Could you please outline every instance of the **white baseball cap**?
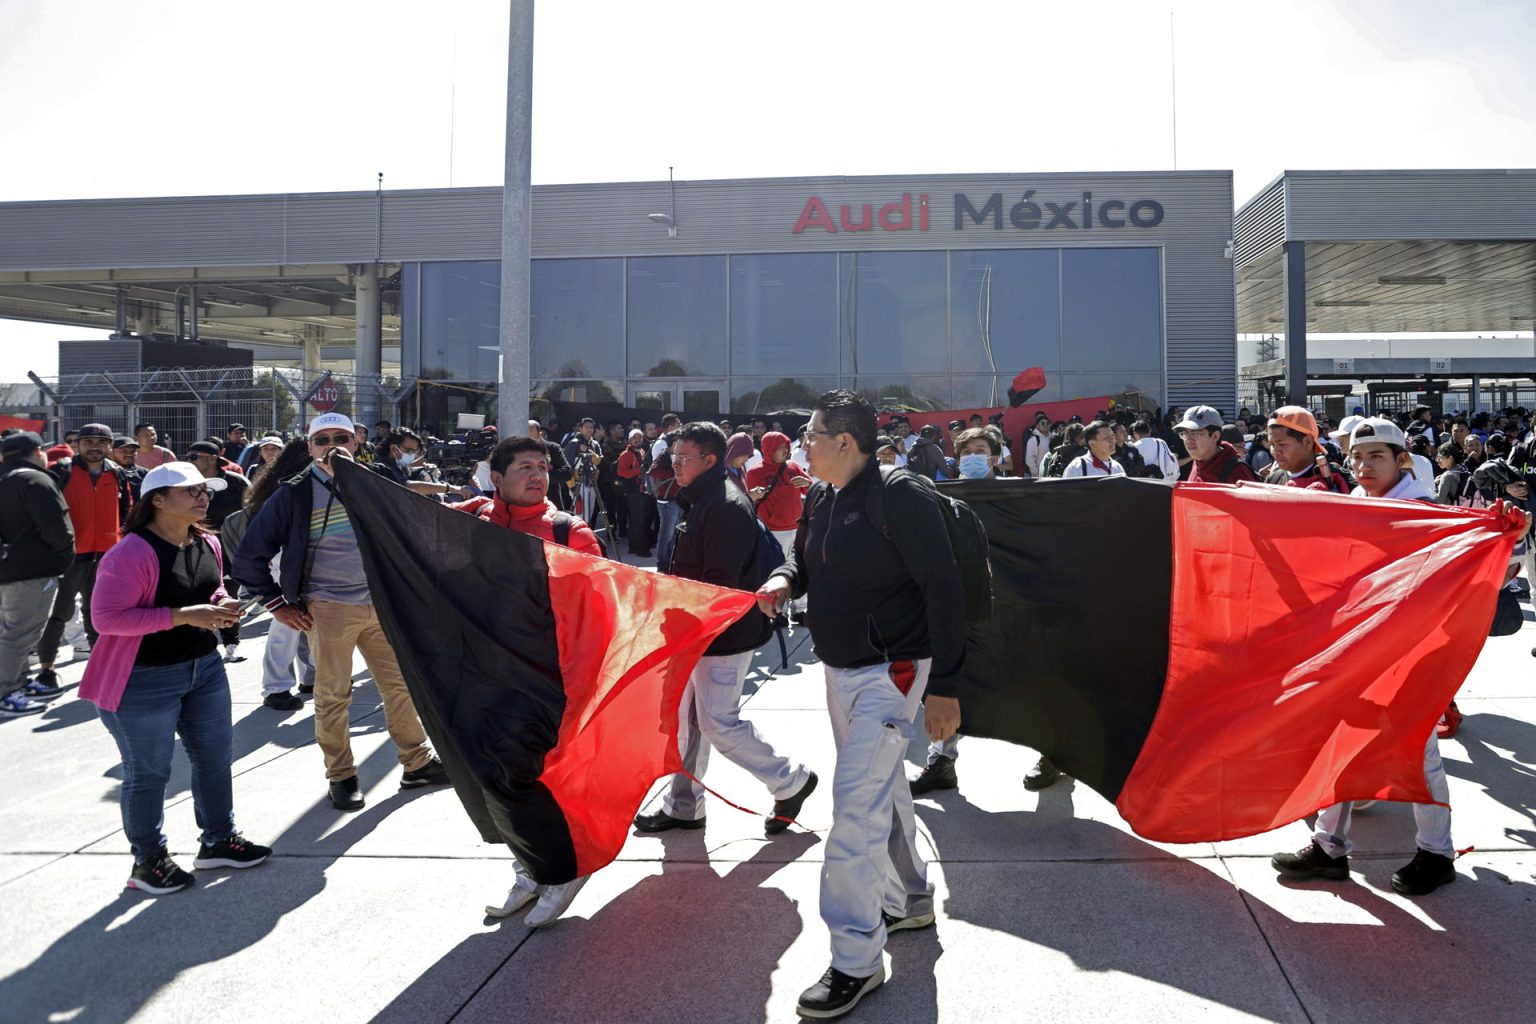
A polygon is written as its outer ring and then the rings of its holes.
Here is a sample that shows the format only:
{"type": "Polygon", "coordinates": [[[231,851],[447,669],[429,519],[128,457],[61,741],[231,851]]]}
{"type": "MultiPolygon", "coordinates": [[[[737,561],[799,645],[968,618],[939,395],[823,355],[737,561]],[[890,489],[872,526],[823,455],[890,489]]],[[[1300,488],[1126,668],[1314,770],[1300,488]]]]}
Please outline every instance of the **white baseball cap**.
{"type": "Polygon", "coordinates": [[[1371,418],[1363,420],[1354,427],[1350,435],[1351,448],[1361,443],[1378,442],[1406,449],[1407,443],[1404,433],[1393,421],[1383,418],[1371,418]],[[1370,429],[1362,436],[1360,431],[1370,429]]]}
{"type": "Polygon", "coordinates": [[[315,417],[311,422],[307,433],[311,436],[324,430],[344,430],[350,435],[357,435],[357,429],[350,417],[340,413],[328,412],[315,417]]]}
{"type": "Polygon", "coordinates": [[[1366,421],[1365,417],[1358,415],[1351,415],[1346,417],[1340,422],[1339,429],[1330,432],[1329,436],[1336,440],[1350,437],[1355,428],[1366,421]]]}
{"type": "Polygon", "coordinates": [[[141,496],[146,495],[157,489],[172,487],[187,487],[205,484],[210,491],[221,491],[227,488],[226,480],[218,477],[205,478],[201,471],[191,463],[174,461],[158,466],[148,472],[141,483],[140,490],[141,496]]]}
{"type": "Polygon", "coordinates": [[[258,448],[270,446],[275,446],[280,448],[285,447],[286,443],[282,438],[274,435],[269,435],[260,439],[257,443],[258,448]]]}

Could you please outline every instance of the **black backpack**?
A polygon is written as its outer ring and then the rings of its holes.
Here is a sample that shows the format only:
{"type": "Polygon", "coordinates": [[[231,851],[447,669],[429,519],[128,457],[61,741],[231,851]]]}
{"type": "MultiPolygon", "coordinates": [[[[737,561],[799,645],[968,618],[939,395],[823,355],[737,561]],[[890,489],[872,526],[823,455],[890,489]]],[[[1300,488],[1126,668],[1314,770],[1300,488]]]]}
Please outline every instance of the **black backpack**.
{"type": "MultiPolygon", "coordinates": [[[[557,511],[552,522],[552,528],[555,544],[569,548],[571,528],[578,518],[565,511],[557,511]]],[[[594,530],[593,534],[599,544],[603,558],[611,558],[608,547],[599,531],[594,530]]]]}
{"type": "Polygon", "coordinates": [[[992,576],[989,558],[989,546],[984,525],[968,504],[952,496],[922,475],[896,467],[880,466],[881,485],[869,488],[866,510],[870,523],[888,540],[892,539],[884,511],[883,492],[886,485],[899,474],[917,480],[934,498],[943,516],[951,551],[961,576],[965,597],[965,617],[968,624],[979,623],[989,618],[992,610],[992,576]]]}

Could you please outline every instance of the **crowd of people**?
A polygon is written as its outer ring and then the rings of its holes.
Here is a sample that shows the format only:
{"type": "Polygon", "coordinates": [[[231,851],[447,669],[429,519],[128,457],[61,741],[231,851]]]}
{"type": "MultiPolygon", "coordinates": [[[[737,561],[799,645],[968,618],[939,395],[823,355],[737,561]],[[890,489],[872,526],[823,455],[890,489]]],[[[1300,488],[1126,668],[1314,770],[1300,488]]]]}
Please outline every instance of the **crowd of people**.
{"type": "MultiPolygon", "coordinates": [[[[89,657],[79,695],[95,703],[123,758],[121,813],[133,863],[128,885],[152,893],[175,893],[195,880],[168,855],[162,814],[175,736],[191,759],[201,844],[193,868],[253,868],[273,853],[234,827],[228,663],[238,659],[240,622],[263,609],[272,616],[263,666],[264,707],[293,712],[310,693],[330,804],[343,813],[363,808],[348,730],[353,652],[362,653],[379,691],[405,789],[447,784],[374,606],[334,461],[347,458],[465,514],[600,558],[620,539],[664,573],[757,594],[759,610],[728,627],[702,656],[684,692],[678,725],[684,771],[669,782],[658,810],[634,818],[639,833],[705,827],[703,774],[711,751],[740,765],[763,784],[773,806],[764,834],[782,834],[820,783],[805,754],[778,751],[739,712],[750,657],[787,617],[808,627],[825,672],[835,746],[832,827],[827,839],[820,909],[831,935],[831,966],[799,999],[809,1018],[839,1017],[885,980],[881,954],[890,933],[933,925],[933,888],[917,846],[912,798],[956,787],[960,708],[952,687],[965,655],[962,576],[947,545],[933,482],[1004,477],[1138,477],[1170,484],[1261,482],[1351,495],[1480,507],[1503,501],[1527,507],[1535,441],[1524,409],[1470,417],[1355,413],[1335,425],[1300,406],[1227,418],[1208,405],[1151,414],[1109,409],[1087,423],[1038,417],[1025,438],[1005,438],[999,417],[913,427],[904,414],[882,416],[854,392],[827,392],[793,438],[773,421],[620,423],[584,419],[566,436],[531,421],[527,434],[500,438],[467,486],[447,483],[425,457],[428,444],[418,432],[381,422],[372,431],[336,412],[317,415],[300,438],[268,433],[251,440],[241,423],[174,453],[147,422],[126,436],[92,422],[50,447],[35,433],[11,430],[0,442],[0,717],[27,717],[63,694],[55,659],[78,605],[89,657]],[[926,768],[909,783],[902,762],[921,707],[930,744],[926,768]]],[[[1398,891],[1423,895],[1454,879],[1449,810],[1439,805],[1415,806],[1417,854],[1392,877],[1398,891]]],[[[1324,809],[1308,848],[1272,858],[1282,875],[1333,880],[1347,878],[1352,804],[1324,809]]],[[[541,884],[517,863],[509,894],[486,912],[505,917],[536,903],[525,922],[538,927],[560,917],[588,879],[541,884]]],[[[1453,703],[1424,750],[1429,791],[1443,804],[1446,780],[1436,744],[1461,724],[1453,703]]],[[[1024,780],[1030,790],[1052,785],[1062,773],[1043,756],[1024,780]]]]}

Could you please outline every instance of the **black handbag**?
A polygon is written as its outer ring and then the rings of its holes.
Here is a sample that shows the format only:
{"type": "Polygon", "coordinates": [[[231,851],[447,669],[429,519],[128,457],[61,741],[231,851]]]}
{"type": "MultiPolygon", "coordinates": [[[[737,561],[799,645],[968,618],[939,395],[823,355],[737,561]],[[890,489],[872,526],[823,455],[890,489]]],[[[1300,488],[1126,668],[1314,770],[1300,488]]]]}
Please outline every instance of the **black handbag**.
{"type": "Polygon", "coordinates": [[[1517,594],[1507,588],[1501,588],[1499,592],[1494,615],[1488,636],[1508,636],[1519,632],[1524,624],[1524,616],[1517,594]]]}

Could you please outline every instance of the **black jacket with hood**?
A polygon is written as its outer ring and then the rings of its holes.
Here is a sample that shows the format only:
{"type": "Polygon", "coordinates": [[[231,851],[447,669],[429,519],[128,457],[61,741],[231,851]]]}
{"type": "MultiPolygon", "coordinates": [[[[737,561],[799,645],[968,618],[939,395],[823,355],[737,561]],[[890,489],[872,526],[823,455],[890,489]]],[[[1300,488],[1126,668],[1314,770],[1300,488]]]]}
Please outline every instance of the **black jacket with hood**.
{"type": "Polygon", "coordinates": [[[62,575],[73,563],[75,556],[75,540],[67,503],[52,476],[34,464],[18,457],[5,460],[0,466],[0,541],[4,546],[4,557],[0,561],[0,582],[10,583],[62,575]]]}

